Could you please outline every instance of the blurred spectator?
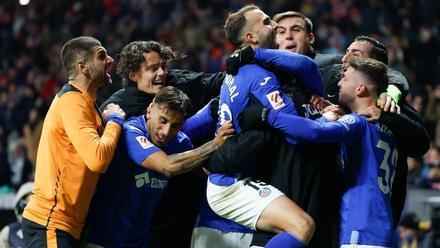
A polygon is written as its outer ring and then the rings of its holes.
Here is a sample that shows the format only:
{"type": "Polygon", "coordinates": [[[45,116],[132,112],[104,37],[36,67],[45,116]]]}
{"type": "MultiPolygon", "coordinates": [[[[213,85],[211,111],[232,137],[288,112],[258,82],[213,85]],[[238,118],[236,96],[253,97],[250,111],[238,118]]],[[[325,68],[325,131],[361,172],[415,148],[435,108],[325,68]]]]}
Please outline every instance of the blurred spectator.
{"type": "Polygon", "coordinates": [[[24,183],[32,180],[33,172],[33,167],[29,160],[27,159],[26,148],[23,141],[20,139],[14,139],[14,141],[9,142],[8,149],[8,154],[9,172],[10,172],[9,176],[10,182],[13,187],[17,189],[24,183]]]}
{"type": "Polygon", "coordinates": [[[21,225],[23,211],[29,201],[32,191],[33,186],[33,182],[29,182],[22,185],[18,191],[15,197],[14,204],[14,210],[17,220],[17,221],[6,226],[1,230],[0,235],[0,247],[5,248],[15,248],[24,247],[23,236],[21,225]]]}
{"type": "Polygon", "coordinates": [[[424,185],[430,188],[440,190],[440,149],[439,147],[434,145],[435,144],[431,144],[431,146],[429,150],[425,156],[424,157],[424,164],[423,166],[422,177],[424,181],[424,185]]]}
{"type": "Polygon", "coordinates": [[[24,143],[26,148],[28,160],[31,162],[33,167],[35,167],[36,163],[37,150],[42,130],[43,124],[43,119],[42,119],[38,109],[35,106],[29,113],[28,121],[23,127],[23,133],[24,143]]]}
{"type": "Polygon", "coordinates": [[[422,184],[422,175],[423,163],[423,159],[421,158],[413,158],[409,157],[407,158],[408,168],[408,173],[407,182],[409,185],[416,186],[421,186],[422,184]]]}
{"type": "Polygon", "coordinates": [[[408,213],[403,216],[399,226],[398,228],[400,239],[400,247],[403,248],[416,248],[423,247],[423,237],[421,233],[421,231],[419,227],[420,222],[419,219],[415,213],[408,213]]]}

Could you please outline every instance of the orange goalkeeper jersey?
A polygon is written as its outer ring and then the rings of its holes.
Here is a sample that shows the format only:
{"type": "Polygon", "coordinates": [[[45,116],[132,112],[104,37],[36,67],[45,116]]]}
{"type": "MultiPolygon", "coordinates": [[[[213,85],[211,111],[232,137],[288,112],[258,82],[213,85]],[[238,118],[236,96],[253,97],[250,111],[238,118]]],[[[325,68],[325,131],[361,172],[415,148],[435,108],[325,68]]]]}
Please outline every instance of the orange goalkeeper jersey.
{"type": "Polygon", "coordinates": [[[122,129],[120,125],[111,121],[107,123],[104,130],[102,120],[96,108],[94,100],[90,94],[80,89],[75,83],[64,84],[62,89],[53,100],[45,118],[37,155],[35,182],[31,199],[22,216],[36,223],[45,226],[49,229],[59,229],[67,232],[75,238],[79,239],[81,231],[85,223],[85,219],[100,173],[104,172],[113,156],[122,129]]]}

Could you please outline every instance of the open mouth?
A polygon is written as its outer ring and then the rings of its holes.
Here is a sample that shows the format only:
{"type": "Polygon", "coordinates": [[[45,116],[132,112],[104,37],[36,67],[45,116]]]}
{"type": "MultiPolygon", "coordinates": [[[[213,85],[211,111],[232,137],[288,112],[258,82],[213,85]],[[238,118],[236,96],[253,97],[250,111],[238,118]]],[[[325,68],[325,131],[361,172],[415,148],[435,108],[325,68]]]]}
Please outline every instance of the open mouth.
{"type": "Polygon", "coordinates": [[[295,50],[296,49],[296,45],[288,45],[287,47],[286,45],[286,50],[295,50]]]}
{"type": "Polygon", "coordinates": [[[165,86],[165,81],[161,79],[159,80],[152,81],[154,82],[152,84],[155,86],[165,86]]]}
{"type": "Polygon", "coordinates": [[[105,76],[109,79],[111,79],[111,76],[114,72],[116,67],[114,63],[110,63],[112,64],[106,64],[105,71],[104,69],[105,76]]]}

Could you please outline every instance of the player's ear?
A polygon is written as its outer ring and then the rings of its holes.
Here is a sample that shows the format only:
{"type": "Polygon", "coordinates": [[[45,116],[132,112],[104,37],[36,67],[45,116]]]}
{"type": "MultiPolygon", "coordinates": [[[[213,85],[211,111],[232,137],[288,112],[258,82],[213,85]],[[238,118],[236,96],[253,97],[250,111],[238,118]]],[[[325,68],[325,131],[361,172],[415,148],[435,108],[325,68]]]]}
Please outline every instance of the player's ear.
{"type": "Polygon", "coordinates": [[[81,59],[76,62],[76,66],[77,72],[85,74],[89,73],[88,72],[88,68],[85,60],[83,59],[81,59]]]}
{"type": "Polygon", "coordinates": [[[137,83],[138,81],[138,72],[136,71],[132,71],[128,73],[128,78],[132,81],[137,83]]]}
{"type": "Polygon", "coordinates": [[[358,96],[362,96],[364,95],[368,92],[368,88],[367,88],[365,83],[360,83],[357,87],[355,93],[356,91],[356,95],[358,96]]]}
{"type": "Polygon", "coordinates": [[[310,43],[311,46],[315,41],[315,37],[313,33],[309,33],[308,36],[310,43]]]}
{"type": "Polygon", "coordinates": [[[245,41],[250,44],[256,44],[258,41],[255,34],[252,32],[246,32],[244,36],[245,36],[245,41]]]}
{"type": "Polygon", "coordinates": [[[147,120],[151,119],[151,113],[153,105],[153,102],[152,104],[151,102],[147,108],[146,116],[147,120]]]}

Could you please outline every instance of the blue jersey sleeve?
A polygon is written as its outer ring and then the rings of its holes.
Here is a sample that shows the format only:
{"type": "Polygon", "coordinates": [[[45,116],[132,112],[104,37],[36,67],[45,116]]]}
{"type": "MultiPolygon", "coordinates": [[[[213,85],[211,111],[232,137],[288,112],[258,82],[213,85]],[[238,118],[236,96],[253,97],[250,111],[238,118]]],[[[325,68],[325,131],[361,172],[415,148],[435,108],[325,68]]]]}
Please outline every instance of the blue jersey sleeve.
{"type": "MultiPolygon", "coordinates": [[[[266,107],[274,110],[296,115],[297,113],[294,104],[290,98],[286,96],[283,92],[280,84],[274,73],[259,67],[258,70],[247,71],[243,76],[250,77],[255,81],[252,81],[249,93],[253,95],[256,99],[266,107]]],[[[242,79],[246,79],[245,77],[242,79]]]]}
{"type": "Polygon", "coordinates": [[[270,111],[268,121],[271,126],[282,131],[285,135],[287,142],[295,144],[295,139],[299,139],[322,143],[336,143],[349,142],[354,140],[361,136],[362,132],[362,126],[365,124],[360,117],[354,114],[345,115],[338,120],[333,122],[326,122],[321,119],[318,121],[311,120],[306,118],[273,111],[270,111]]]}
{"type": "Polygon", "coordinates": [[[192,140],[202,137],[207,136],[214,133],[216,125],[217,119],[215,123],[211,116],[210,103],[211,105],[212,100],[194,115],[187,119],[183,126],[180,130],[184,133],[192,140]]]}
{"type": "Polygon", "coordinates": [[[262,65],[267,68],[275,68],[283,70],[292,73],[297,78],[299,83],[304,87],[321,96],[322,96],[323,92],[323,86],[324,84],[317,65],[316,65],[315,61],[308,57],[303,55],[281,50],[272,49],[254,48],[255,53],[255,57],[256,61],[262,65]]]}
{"type": "Polygon", "coordinates": [[[148,139],[142,131],[136,127],[128,124],[124,124],[123,129],[126,148],[129,156],[137,165],[141,165],[144,160],[149,156],[154,153],[161,151],[161,149],[157,147],[150,141],[148,139]]]}

